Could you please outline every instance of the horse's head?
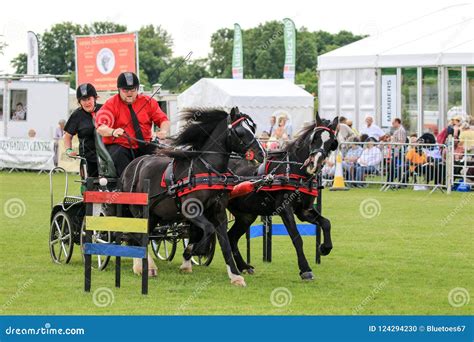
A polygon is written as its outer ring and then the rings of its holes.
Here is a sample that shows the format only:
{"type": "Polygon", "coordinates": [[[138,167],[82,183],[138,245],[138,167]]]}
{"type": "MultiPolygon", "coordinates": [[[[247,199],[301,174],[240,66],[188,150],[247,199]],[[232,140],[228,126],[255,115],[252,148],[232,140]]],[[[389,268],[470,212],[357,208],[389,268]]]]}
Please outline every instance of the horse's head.
{"type": "Polygon", "coordinates": [[[228,119],[228,144],[231,151],[244,156],[248,160],[252,160],[254,159],[262,163],[266,153],[263,147],[255,135],[256,129],[256,125],[252,119],[247,115],[239,112],[238,108],[236,107],[232,109],[228,119]]]}
{"type": "Polygon", "coordinates": [[[332,151],[336,150],[338,146],[336,131],[338,123],[338,116],[332,122],[328,120],[322,120],[317,114],[316,124],[309,138],[309,156],[307,160],[307,167],[306,171],[310,174],[318,173],[324,161],[332,151]]]}

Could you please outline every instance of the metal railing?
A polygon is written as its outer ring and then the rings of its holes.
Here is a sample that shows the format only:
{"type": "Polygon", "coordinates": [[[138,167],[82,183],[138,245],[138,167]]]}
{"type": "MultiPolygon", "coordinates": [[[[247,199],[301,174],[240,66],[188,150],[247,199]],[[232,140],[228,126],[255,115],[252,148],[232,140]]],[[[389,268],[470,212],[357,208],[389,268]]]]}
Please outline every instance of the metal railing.
{"type": "Polygon", "coordinates": [[[371,183],[381,185],[381,190],[385,191],[389,189],[411,187],[421,190],[431,189],[432,192],[438,189],[449,192],[452,184],[453,167],[452,140],[445,144],[398,143],[386,142],[346,142],[340,143],[338,149],[328,159],[323,169],[323,179],[325,184],[330,183],[336,169],[336,156],[340,153],[342,157],[342,166],[345,182],[352,187],[364,187],[371,183]]]}

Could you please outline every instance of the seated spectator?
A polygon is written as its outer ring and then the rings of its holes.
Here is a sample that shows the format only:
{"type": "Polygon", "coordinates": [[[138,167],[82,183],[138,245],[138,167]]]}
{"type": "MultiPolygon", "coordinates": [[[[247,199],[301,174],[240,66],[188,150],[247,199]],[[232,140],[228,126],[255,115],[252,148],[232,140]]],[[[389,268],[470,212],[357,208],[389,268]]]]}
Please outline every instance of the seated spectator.
{"type": "Polygon", "coordinates": [[[470,127],[469,123],[466,122],[462,124],[461,128],[461,132],[459,136],[459,145],[464,149],[462,150],[466,150],[469,152],[473,150],[474,148],[474,130],[470,127]]]}
{"type": "Polygon", "coordinates": [[[365,127],[361,129],[361,134],[366,134],[370,137],[374,137],[377,142],[379,140],[381,136],[385,135],[385,133],[379,126],[374,123],[374,119],[371,115],[367,115],[365,119],[366,125],[365,127]]]}
{"type": "Polygon", "coordinates": [[[342,164],[346,180],[353,181],[355,177],[355,169],[357,161],[362,154],[363,148],[358,144],[359,140],[356,136],[349,140],[355,144],[350,144],[350,147],[345,153],[342,164]]]}
{"type": "Polygon", "coordinates": [[[336,151],[332,151],[325,161],[322,170],[322,174],[324,179],[332,179],[334,178],[336,161],[336,151]]]}
{"type": "MultiPolygon", "coordinates": [[[[409,148],[405,158],[409,175],[415,177],[415,183],[416,181],[416,175],[420,175],[425,174],[426,164],[428,160],[426,154],[421,146],[416,146],[409,148]]],[[[416,142],[420,143],[421,141],[416,142]]],[[[408,179],[405,180],[408,182],[408,179]]]]}
{"type": "Polygon", "coordinates": [[[267,144],[270,137],[269,133],[267,131],[263,131],[260,135],[259,138],[260,142],[265,149],[267,148],[267,144]]]}
{"type": "Polygon", "coordinates": [[[370,174],[375,174],[379,172],[379,167],[381,162],[383,158],[381,150],[373,144],[377,141],[373,137],[368,139],[366,145],[357,161],[356,172],[356,181],[359,183],[355,183],[355,186],[362,186],[361,182],[365,181],[365,175],[370,174]]]}

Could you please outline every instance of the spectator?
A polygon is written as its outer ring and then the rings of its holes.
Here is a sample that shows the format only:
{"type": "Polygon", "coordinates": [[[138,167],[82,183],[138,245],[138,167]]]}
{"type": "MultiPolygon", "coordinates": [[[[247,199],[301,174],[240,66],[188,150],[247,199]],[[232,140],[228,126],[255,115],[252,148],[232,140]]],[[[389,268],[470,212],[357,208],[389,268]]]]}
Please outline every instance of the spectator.
{"type": "Polygon", "coordinates": [[[474,130],[470,127],[469,123],[466,122],[461,125],[461,132],[459,136],[459,145],[464,149],[468,151],[468,152],[472,150],[474,146],[474,130]]]}
{"type": "Polygon", "coordinates": [[[58,149],[59,139],[63,139],[64,133],[64,129],[66,121],[64,119],[60,119],[62,120],[59,120],[58,125],[55,130],[53,138],[54,140],[54,165],[57,166],[58,164],[58,149]]]}
{"type": "Polygon", "coordinates": [[[341,143],[347,141],[352,137],[356,136],[355,135],[352,129],[346,124],[347,120],[345,117],[341,117],[339,121],[338,130],[338,136],[337,134],[338,142],[341,143]]]}
{"type": "Polygon", "coordinates": [[[21,102],[18,102],[16,106],[16,110],[12,115],[12,120],[17,121],[22,121],[26,120],[26,110],[21,102]]]}
{"type": "Polygon", "coordinates": [[[406,143],[407,141],[407,134],[405,129],[402,123],[400,118],[395,118],[392,122],[392,126],[394,130],[392,137],[392,142],[397,143],[406,143]]]}
{"type": "MultiPolygon", "coordinates": [[[[405,158],[408,163],[408,168],[409,174],[416,178],[416,175],[424,174],[424,164],[428,162],[426,154],[421,146],[414,145],[416,146],[410,148],[407,153],[405,158]]],[[[418,144],[422,141],[416,141],[415,144],[418,144]]],[[[405,180],[408,182],[408,179],[405,180]]]]}
{"type": "Polygon", "coordinates": [[[326,159],[323,166],[322,171],[323,178],[328,179],[333,179],[335,174],[336,155],[336,151],[332,151],[328,157],[326,159]]]}
{"type": "Polygon", "coordinates": [[[354,143],[351,144],[349,148],[344,155],[342,164],[345,175],[346,180],[353,181],[355,177],[355,169],[357,161],[363,152],[363,148],[358,144],[359,140],[357,137],[353,137],[349,140],[354,143]]]}
{"type": "Polygon", "coordinates": [[[270,118],[270,126],[268,132],[269,137],[272,136],[273,133],[276,127],[275,128],[276,121],[276,117],[277,116],[273,115],[270,118]]]}
{"type": "Polygon", "coordinates": [[[365,147],[357,161],[358,165],[356,167],[356,181],[359,183],[355,183],[355,187],[356,186],[362,187],[361,181],[362,183],[366,174],[374,174],[379,172],[379,166],[383,158],[382,153],[378,147],[373,144],[377,142],[376,138],[370,137],[367,141],[366,147],[365,147]]]}
{"type": "Polygon", "coordinates": [[[354,126],[353,128],[353,121],[349,119],[347,119],[346,124],[351,128],[355,135],[355,136],[359,136],[360,134],[354,126]]]}
{"type": "Polygon", "coordinates": [[[286,141],[290,138],[286,132],[286,127],[287,119],[285,115],[282,115],[278,117],[278,126],[275,130],[273,135],[271,136],[273,137],[280,142],[285,141],[286,141]]]}
{"type": "Polygon", "coordinates": [[[29,139],[33,139],[32,140],[36,138],[36,131],[33,129],[29,129],[27,134],[28,134],[29,139]]]}
{"type": "Polygon", "coordinates": [[[262,145],[265,149],[267,148],[267,144],[270,137],[269,133],[266,131],[264,131],[260,134],[259,139],[262,145]]]}
{"type": "Polygon", "coordinates": [[[376,139],[377,142],[379,140],[381,136],[385,135],[385,132],[378,126],[374,123],[374,120],[372,116],[368,115],[367,115],[365,119],[366,125],[361,131],[361,134],[366,134],[370,137],[372,137],[376,139]]]}

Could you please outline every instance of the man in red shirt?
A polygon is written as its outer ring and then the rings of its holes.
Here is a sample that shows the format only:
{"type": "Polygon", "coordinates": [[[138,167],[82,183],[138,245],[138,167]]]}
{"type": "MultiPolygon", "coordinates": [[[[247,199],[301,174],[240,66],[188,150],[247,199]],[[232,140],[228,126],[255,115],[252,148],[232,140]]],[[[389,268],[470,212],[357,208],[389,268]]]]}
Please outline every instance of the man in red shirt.
{"type": "Polygon", "coordinates": [[[119,177],[128,164],[135,158],[147,154],[153,153],[155,146],[148,144],[152,137],[152,124],[155,123],[160,129],[156,136],[160,139],[165,139],[169,132],[170,124],[166,114],[160,108],[156,100],[144,95],[138,94],[139,82],[137,75],[131,72],[124,72],[118,76],[117,82],[118,94],[108,99],[98,112],[95,119],[98,133],[103,137],[103,141],[107,148],[114,162],[119,177]]]}

